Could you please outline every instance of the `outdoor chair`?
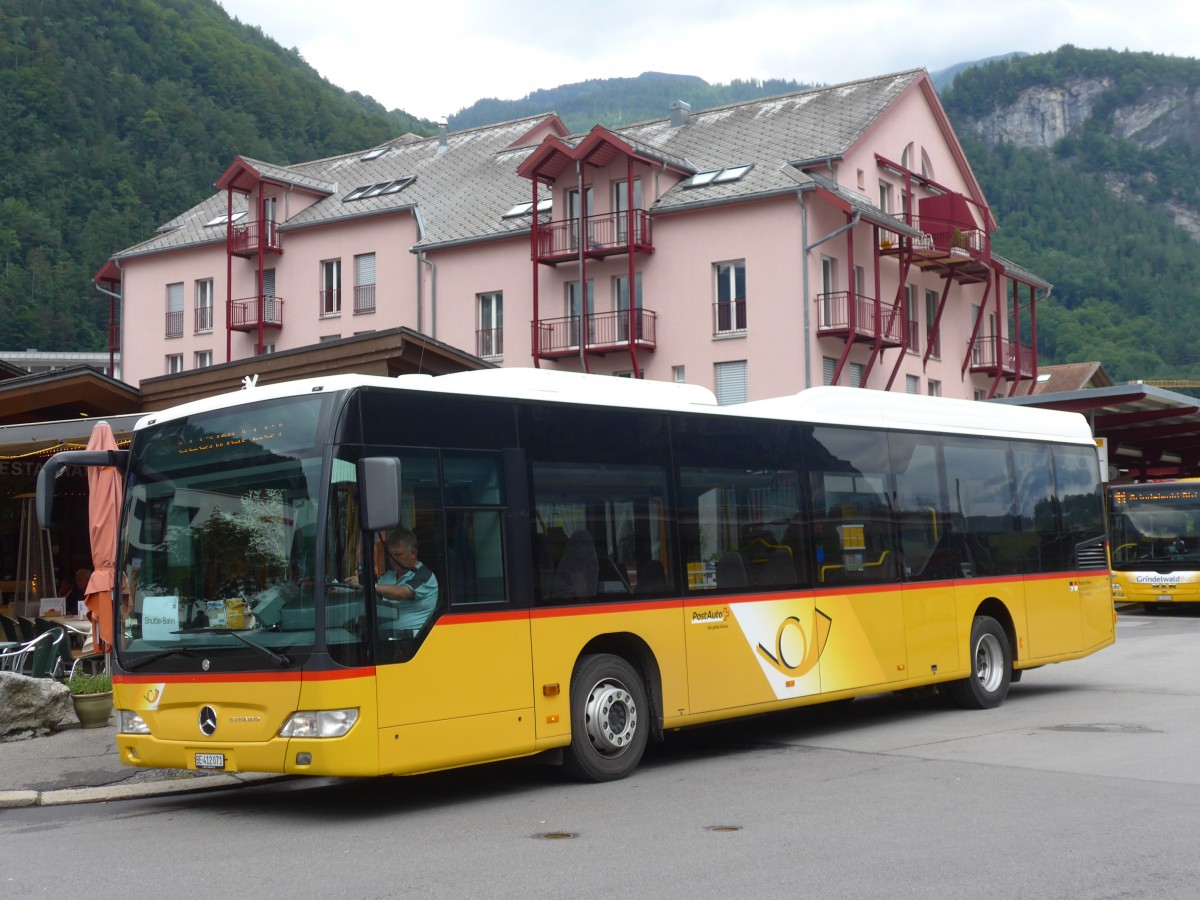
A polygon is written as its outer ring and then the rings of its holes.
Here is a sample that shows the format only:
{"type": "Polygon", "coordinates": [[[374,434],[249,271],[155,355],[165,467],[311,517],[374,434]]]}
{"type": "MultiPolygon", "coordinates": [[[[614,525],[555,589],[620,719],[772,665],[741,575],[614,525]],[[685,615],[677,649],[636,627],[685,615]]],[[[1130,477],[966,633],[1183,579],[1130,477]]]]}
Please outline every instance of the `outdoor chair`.
{"type": "Polygon", "coordinates": [[[42,634],[14,649],[0,652],[0,671],[8,671],[37,678],[50,677],[58,677],[62,670],[62,660],[60,656],[60,645],[66,641],[65,632],[60,628],[42,634]]]}

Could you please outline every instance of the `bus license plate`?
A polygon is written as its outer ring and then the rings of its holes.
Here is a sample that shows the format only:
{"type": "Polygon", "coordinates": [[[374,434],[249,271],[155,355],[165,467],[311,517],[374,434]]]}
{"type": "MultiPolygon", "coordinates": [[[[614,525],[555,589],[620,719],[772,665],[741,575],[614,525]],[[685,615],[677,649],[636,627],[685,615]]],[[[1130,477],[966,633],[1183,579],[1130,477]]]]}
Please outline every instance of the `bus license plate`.
{"type": "Polygon", "coordinates": [[[195,765],[197,769],[225,769],[225,757],[223,753],[195,753],[195,765]]]}

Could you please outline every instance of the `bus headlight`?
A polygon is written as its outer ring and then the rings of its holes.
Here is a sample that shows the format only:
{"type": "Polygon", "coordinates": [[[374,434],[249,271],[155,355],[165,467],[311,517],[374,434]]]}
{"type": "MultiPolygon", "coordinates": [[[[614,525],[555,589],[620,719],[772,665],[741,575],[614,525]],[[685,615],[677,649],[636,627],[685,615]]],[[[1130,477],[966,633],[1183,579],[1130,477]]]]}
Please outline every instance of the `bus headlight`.
{"type": "Polygon", "coordinates": [[[358,717],[358,708],[348,709],[311,711],[299,711],[293,714],[284,725],[280,732],[280,737],[321,738],[342,737],[353,727],[358,717]]]}
{"type": "Polygon", "coordinates": [[[123,709],[117,710],[119,717],[119,733],[147,735],[150,734],[150,729],[144,719],[135,711],[123,709]]]}

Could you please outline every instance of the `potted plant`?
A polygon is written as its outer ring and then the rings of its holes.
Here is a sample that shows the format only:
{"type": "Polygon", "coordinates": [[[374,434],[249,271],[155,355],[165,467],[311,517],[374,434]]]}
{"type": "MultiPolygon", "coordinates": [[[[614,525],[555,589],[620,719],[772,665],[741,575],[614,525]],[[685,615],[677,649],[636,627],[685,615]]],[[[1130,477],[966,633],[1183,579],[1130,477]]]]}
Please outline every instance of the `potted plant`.
{"type": "Polygon", "coordinates": [[[76,715],[82,728],[102,727],[107,724],[113,712],[112,677],[109,673],[87,674],[76,671],[67,681],[76,715]]]}

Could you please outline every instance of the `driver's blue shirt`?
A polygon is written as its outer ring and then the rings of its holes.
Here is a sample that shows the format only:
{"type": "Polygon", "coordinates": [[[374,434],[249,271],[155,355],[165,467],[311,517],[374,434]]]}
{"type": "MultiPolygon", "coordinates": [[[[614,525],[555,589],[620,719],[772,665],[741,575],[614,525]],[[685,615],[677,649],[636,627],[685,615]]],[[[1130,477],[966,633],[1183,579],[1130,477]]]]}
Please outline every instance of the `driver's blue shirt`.
{"type": "Polygon", "coordinates": [[[417,560],[416,566],[398,576],[394,569],[390,569],[378,579],[378,584],[407,586],[414,591],[415,596],[413,600],[396,601],[399,617],[388,625],[393,628],[417,631],[424,626],[436,608],[439,588],[436,577],[430,568],[417,560]]]}

